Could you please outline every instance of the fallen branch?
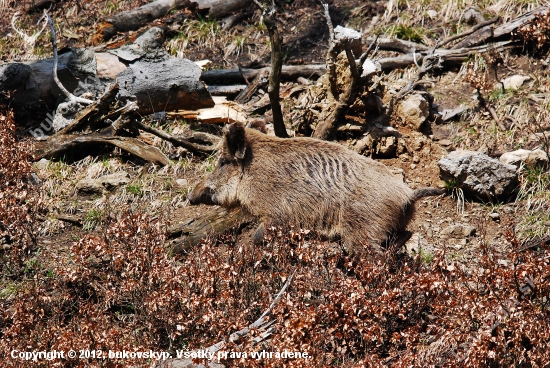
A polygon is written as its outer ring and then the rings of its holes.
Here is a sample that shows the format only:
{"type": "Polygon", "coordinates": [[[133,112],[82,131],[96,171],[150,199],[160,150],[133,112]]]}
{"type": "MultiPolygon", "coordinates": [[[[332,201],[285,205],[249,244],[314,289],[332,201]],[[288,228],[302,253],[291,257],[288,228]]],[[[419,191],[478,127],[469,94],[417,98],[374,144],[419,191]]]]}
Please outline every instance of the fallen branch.
{"type": "Polygon", "coordinates": [[[329,50],[327,54],[327,73],[330,86],[327,90],[327,94],[329,95],[329,99],[334,101],[330,108],[331,110],[327,117],[318,123],[314,133],[313,137],[324,140],[330,139],[336,130],[338,121],[348,109],[353,100],[354,90],[359,81],[359,74],[357,70],[357,64],[349,43],[347,39],[338,40],[334,38],[334,31],[332,28],[332,23],[329,12],[328,4],[323,3],[324,11],[327,24],[331,37],[329,50]],[[336,69],[335,63],[338,56],[342,50],[345,51],[351,74],[351,79],[345,91],[338,96],[336,69]]]}
{"type": "Polygon", "coordinates": [[[58,59],[58,55],[56,35],[52,19],[51,18],[48,13],[45,13],[47,21],[50,27],[53,49],[54,60],[53,63],[53,78],[55,82],[61,91],[70,101],[74,101],[80,103],[88,105],[94,102],[91,100],[75,96],[67,90],[59,80],[57,74],[58,59]]]}
{"type": "Polygon", "coordinates": [[[128,137],[116,137],[107,135],[104,133],[95,133],[79,135],[55,135],[44,141],[40,141],[35,143],[34,155],[36,159],[59,157],[68,151],[80,148],[84,145],[90,145],[105,144],[114,146],[145,160],[163,166],[169,164],[169,160],[158,148],[151,146],[136,138],[128,137]]]}
{"type": "MultiPolygon", "coordinates": [[[[20,12],[16,11],[13,15],[11,20],[11,24],[12,28],[24,41],[25,47],[28,52],[32,53],[34,49],[36,41],[45,28],[49,24],[47,19],[44,20],[44,23],[41,29],[30,36],[21,30],[16,26],[15,21],[20,17],[20,12]]],[[[39,19],[38,24],[44,19],[44,17],[39,19]]]]}
{"type": "Polygon", "coordinates": [[[445,45],[458,39],[464,38],[465,37],[475,32],[480,29],[488,26],[497,22],[500,18],[501,17],[496,17],[494,18],[478,24],[467,31],[447,38],[439,43],[439,47],[441,47],[445,45]]]}
{"type": "Polygon", "coordinates": [[[201,239],[209,237],[215,237],[225,233],[235,226],[243,226],[254,222],[255,218],[245,211],[240,208],[235,208],[231,210],[227,210],[220,207],[211,210],[206,214],[197,219],[187,219],[171,227],[168,231],[168,237],[171,238],[170,244],[174,252],[178,253],[186,251],[200,243],[201,239]]]}
{"type": "MultiPolygon", "coordinates": [[[[254,79],[258,74],[270,69],[269,66],[268,68],[252,69],[242,69],[242,73],[237,69],[233,69],[211,70],[203,72],[201,76],[201,80],[210,85],[215,85],[246,84],[245,77],[249,80],[254,79]]],[[[309,65],[283,65],[281,71],[281,80],[295,80],[301,77],[308,78],[318,78],[326,72],[326,65],[322,64],[313,64],[309,65]]]]}
{"type": "Polygon", "coordinates": [[[280,102],[280,86],[282,65],[283,61],[282,48],[282,40],[275,21],[275,15],[276,11],[274,1],[269,9],[256,0],[253,0],[262,11],[264,23],[268,31],[271,47],[271,69],[269,75],[269,80],[268,93],[270,101],[273,118],[273,125],[276,136],[283,138],[289,138],[284,122],[284,119],[280,102]]]}
{"type": "Polygon", "coordinates": [[[118,32],[124,32],[138,29],[142,27],[156,19],[163,17],[168,14],[171,10],[193,7],[189,0],[157,0],[134,9],[117,14],[107,19],[99,28],[101,31],[101,38],[106,41],[114,36],[118,32]]]}
{"type": "Polygon", "coordinates": [[[176,146],[182,147],[192,152],[198,152],[208,154],[214,153],[217,149],[217,145],[205,146],[193,143],[185,139],[174,136],[167,133],[161,130],[154,128],[143,123],[143,122],[138,121],[135,123],[138,128],[161,138],[172,143],[175,147],[176,146]]]}

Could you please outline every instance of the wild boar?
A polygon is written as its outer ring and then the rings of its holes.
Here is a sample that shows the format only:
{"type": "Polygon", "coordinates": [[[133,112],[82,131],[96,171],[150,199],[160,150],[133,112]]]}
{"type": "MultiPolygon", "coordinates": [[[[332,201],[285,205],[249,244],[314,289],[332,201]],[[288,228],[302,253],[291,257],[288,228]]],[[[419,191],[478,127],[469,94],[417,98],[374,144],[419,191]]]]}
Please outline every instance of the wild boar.
{"type": "MultiPolygon", "coordinates": [[[[216,168],[187,196],[191,204],[212,204],[226,207],[241,206],[267,224],[292,224],[317,231],[328,236],[340,235],[346,246],[354,247],[366,243],[375,247],[380,246],[391,232],[404,230],[414,211],[414,202],[421,197],[442,194],[442,190],[431,188],[411,189],[383,164],[354,152],[336,143],[309,138],[293,138],[283,139],[269,136],[253,129],[245,128],[242,124],[236,123],[227,127],[216,168]]],[[[261,240],[263,227],[259,226],[259,235],[261,240]]]]}

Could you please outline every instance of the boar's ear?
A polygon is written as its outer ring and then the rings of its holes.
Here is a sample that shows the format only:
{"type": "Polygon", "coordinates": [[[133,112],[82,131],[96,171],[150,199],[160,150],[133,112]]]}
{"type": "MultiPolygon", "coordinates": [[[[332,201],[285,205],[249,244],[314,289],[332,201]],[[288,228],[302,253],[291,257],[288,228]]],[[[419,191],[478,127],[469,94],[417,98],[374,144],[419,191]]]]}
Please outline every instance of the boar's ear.
{"type": "Polygon", "coordinates": [[[226,142],[227,147],[230,154],[239,159],[243,159],[245,155],[246,150],[245,127],[240,123],[234,123],[229,126],[225,136],[226,142]]]}

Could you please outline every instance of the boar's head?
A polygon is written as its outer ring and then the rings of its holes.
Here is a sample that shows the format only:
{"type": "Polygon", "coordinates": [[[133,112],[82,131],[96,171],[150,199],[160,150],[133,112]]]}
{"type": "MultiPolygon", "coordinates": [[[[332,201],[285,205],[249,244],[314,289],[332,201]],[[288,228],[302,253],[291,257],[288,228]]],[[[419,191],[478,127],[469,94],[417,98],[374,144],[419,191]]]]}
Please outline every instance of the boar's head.
{"type": "Polygon", "coordinates": [[[243,125],[238,123],[234,123],[228,127],[225,134],[221,150],[219,159],[215,168],[206,178],[201,181],[187,197],[192,205],[199,204],[209,204],[220,205],[226,207],[231,207],[238,204],[237,191],[243,175],[243,162],[245,157],[247,144],[246,145],[245,129],[243,125]]]}

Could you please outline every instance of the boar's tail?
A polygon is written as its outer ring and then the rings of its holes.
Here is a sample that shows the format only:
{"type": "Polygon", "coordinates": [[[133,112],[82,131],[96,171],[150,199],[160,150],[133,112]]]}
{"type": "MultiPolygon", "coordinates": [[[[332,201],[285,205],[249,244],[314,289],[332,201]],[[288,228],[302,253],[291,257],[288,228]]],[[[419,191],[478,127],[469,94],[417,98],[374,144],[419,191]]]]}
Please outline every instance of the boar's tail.
{"type": "Polygon", "coordinates": [[[411,199],[412,203],[419,199],[428,196],[433,196],[440,195],[445,193],[445,191],[441,189],[432,187],[425,187],[417,189],[413,193],[411,199]]]}

